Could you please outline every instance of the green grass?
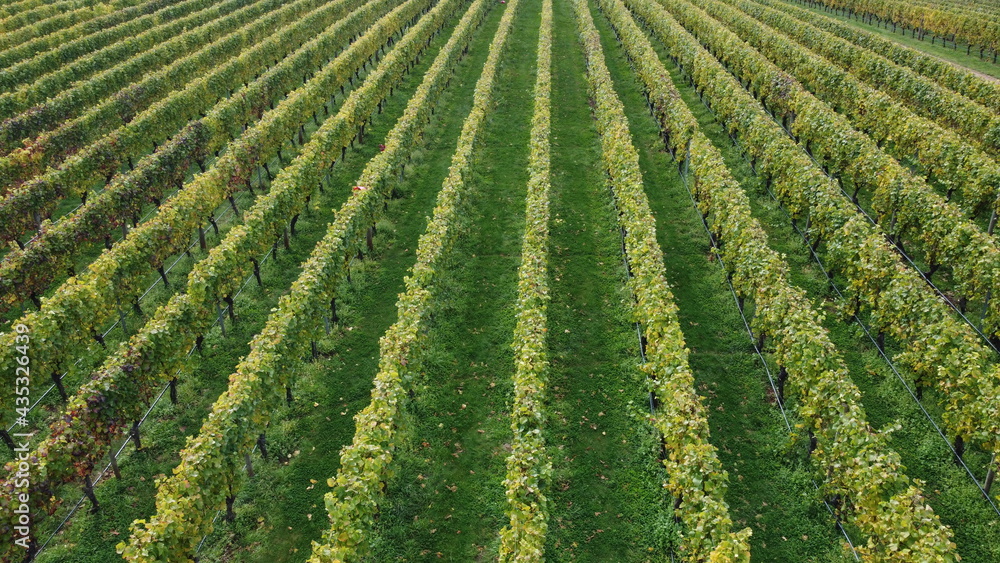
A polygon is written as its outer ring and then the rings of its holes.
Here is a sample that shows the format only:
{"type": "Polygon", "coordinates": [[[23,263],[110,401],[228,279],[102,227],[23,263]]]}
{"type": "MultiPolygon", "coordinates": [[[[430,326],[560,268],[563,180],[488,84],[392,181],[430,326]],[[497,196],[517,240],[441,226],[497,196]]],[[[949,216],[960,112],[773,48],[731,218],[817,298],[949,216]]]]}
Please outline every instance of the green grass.
{"type": "Polygon", "coordinates": [[[890,23],[888,28],[877,25],[869,24],[859,20],[801,2],[788,2],[798,7],[810,10],[849,25],[875,34],[903,45],[994,78],[1000,79],[1000,64],[992,62],[992,55],[984,52],[983,58],[978,57],[978,47],[973,47],[971,54],[966,54],[966,44],[956,45],[949,41],[947,47],[939,39],[932,46],[930,35],[922,40],[904,32],[902,28],[898,26],[896,33],[892,29],[890,23]]]}

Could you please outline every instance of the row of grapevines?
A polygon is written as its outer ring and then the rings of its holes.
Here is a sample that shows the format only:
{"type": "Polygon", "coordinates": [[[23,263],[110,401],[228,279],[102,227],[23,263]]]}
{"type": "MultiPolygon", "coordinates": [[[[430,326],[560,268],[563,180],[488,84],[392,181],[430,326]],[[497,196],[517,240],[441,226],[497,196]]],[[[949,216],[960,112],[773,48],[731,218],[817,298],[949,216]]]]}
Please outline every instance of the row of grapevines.
{"type": "MultiPolygon", "coordinates": [[[[943,0],[943,3],[955,7],[961,7],[964,9],[985,13],[995,13],[1000,12],[1000,7],[990,0],[943,0]]],[[[921,0],[921,2],[926,4],[931,3],[927,0],[921,0]]]]}
{"type": "Polygon", "coordinates": [[[107,7],[101,7],[96,0],[86,0],[82,2],[75,0],[62,0],[47,4],[0,19],[0,33],[4,33],[3,40],[0,44],[16,44],[24,38],[30,38],[56,31],[72,24],[90,19],[107,11],[107,7]],[[14,36],[9,38],[5,36],[14,36]]]}
{"type": "MultiPolygon", "coordinates": [[[[211,169],[197,177],[163,205],[158,215],[132,231],[130,235],[97,258],[84,274],[69,279],[51,298],[46,299],[41,310],[27,314],[19,321],[31,326],[34,338],[32,369],[44,375],[65,364],[88,345],[95,330],[113,317],[117,303],[130,303],[140,291],[151,264],[158,266],[169,256],[186,250],[193,231],[235,190],[244,186],[261,162],[267,162],[313,113],[322,107],[337,88],[341,86],[410,19],[415,17],[430,0],[411,0],[383,17],[384,12],[398,0],[383,0],[368,3],[332,29],[331,37],[338,43],[371,25],[370,30],[303,86],[292,93],[229,146],[211,169]]],[[[191,133],[200,137],[209,129],[222,130],[230,124],[212,115],[213,126],[202,124],[191,133]]],[[[13,367],[11,353],[0,351],[0,366],[13,367]]],[[[0,403],[7,404],[13,400],[8,393],[0,391],[0,403]]],[[[15,338],[13,332],[0,335],[2,342],[15,338]]],[[[315,68],[296,68],[298,76],[315,68]]],[[[264,80],[281,73],[269,72],[264,80]]]]}
{"type": "Polygon", "coordinates": [[[537,55],[537,76],[534,88],[534,109],[530,139],[525,227],[518,278],[517,322],[512,345],[515,353],[514,396],[511,412],[512,443],[507,459],[506,494],[510,524],[500,531],[500,562],[529,562],[544,561],[544,548],[549,516],[549,501],[544,491],[551,476],[551,461],[546,453],[542,430],[545,424],[545,405],[548,367],[546,337],[547,331],[549,214],[552,8],[551,0],[543,0],[537,55]]]}
{"type": "MultiPolygon", "coordinates": [[[[248,124],[263,112],[276,95],[283,94],[294,87],[306,72],[310,72],[330,59],[334,50],[346,48],[344,36],[358,33],[369,23],[370,7],[341,19],[364,0],[340,0],[326,4],[276,33],[272,33],[262,42],[199,79],[186,90],[159,104],[149,119],[155,122],[161,109],[169,110],[184,103],[190,90],[199,91],[204,84],[231,85],[249,79],[264,66],[280,61],[273,71],[264,74],[247,87],[216,105],[204,119],[190,123],[157,151],[140,161],[133,171],[115,177],[105,190],[56,223],[46,223],[24,249],[12,249],[0,263],[0,310],[5,310],[27,297],[43,293],[50,284],[69,268],[80,251],[110,235],[111,231],[138,214],[144,204],[157,202],[171,185],[183,182],[191,165],[223,147],[240,125],[248,124]]],[[[265,19],[248,27],[247,32],[259,35],[271,26],[265,19]]],[[[317,0],[307,0],[306,4],[313,5],[317,0]]]]}
{"type": "MultiPolygon", "coordinates": [[[[362,234],[382,211],[381,201],[390,193],[386,186],[395,169],[403,163],[429,117],[429,111],[415,111],[417,102],[425,109],[434,106],[433,92],[441,92],[447,79],[489,9],[487,0],[476,0],[459,23],[447,45],[441,51],[409,105],[409,111],[389,135],[384,152],[370,162],[361,181],[375,181],[377,188],[367,183],[369,190],[380,190],[363,205],[357,205],[362,193],[354,193],[338,212],[328,233],[315,249],[289,295],[284,296],[262,332],[251,342],[251,352],[230,378],[230,389],[220,397],[200,432],[181,453],[181,463],[170,478],[160,483],[157,494],[157,513],[150,521],[140,520],[133,523],[131,540],[118,546],[128,561],[172,560],[191,554],[198,537],[211,531],[212,523],[206,515],[238,491],[241,461],[270,420],[273,411],[282,401],[281,387],[291,385],[309,341],[319,327],[318,319],[323,315],[348,267],[340,255],[351,255],[360,243],[362,234]]],[[[337,146],[317,135],[300,158],[276,179],[274,189],[311,190],[329,161],[328,153],[337,151],[337,146]]],[[[456,0],[445,0],[428,17],[427,25],[433,25],[463,3],[456,0]]],[[[419,52],[420,35],[404,40],[389,58],[405,58],[406,51],[419,52]]]]}
{"type": "Polygon", "coordinates": [[[964,14],[984,14],[992,16],[996,15],[1000,15],[1000,6],[995,5],[983,4],[961,0],[943,0],[939,1],[925,0],[908,0],[910,5],[941,7],[945,7],[950,12],[964,14]]]}
{"type": "MultiPolygon", "coordinates": [[[[999,206],[1000,164],[957,134],[928,119],[919,116],[886,94],[863,83],[852,74],[770,29],[754,26],[752,18],[731,16],[727,18],[743,37],[781,67],[796,77],[819,97],[847,115],[858,128],[864,131],[901,159],[916,157],[926,173],[948,188],[949,192],[956,191],[962,195],[963,203],[970,213],[987,204],[995,209],[999,206]]],[[[743,9],[759,8],[761,17],[769,20],[794,20],[774,10],[750,3],[741,3],[743,9]]]]}
{"type": "Polygon", "coordinates": [[[996,12],[1000,7],[997,6],[989,0],[945,0],[946,4],[954,6],[962,6],[968,9],[972,9],[986,13],[996,12]]]}
{"type": "Polygon", "coordinates": [[[319,0],[288,2],[277,0],[257,0],[212,24],[219,35],[209,39],[209,43],[153,72],[91,108],[32,139],[25,139],[22,145],[0,159],[0,182],[7,186],[8,192],[1,206],[4,222],[3,236],[12,241],[33,227],[33,214],[48,215],[67,194],[83,195],[101,179],[109,179],[119,170],[123,162],[148,150],[150,145],[161,141],[238,86],[253,78],[260,68],[245,71],[240,75],[223,75],[228,81],[218,79],[210,80],[228,60],[239,55],[282,27],[322,5],[319,0]],[[57,176],[57,192],[52,192],[51,184],[41,179],[25,187],[25,182],[47,172],[47,179],[57,176]],[[62,167],[63,161],[72,156],[76,156],[62,167]],[[11,217],[22,217],[22,221],[12,221],[11,217]],[[147,123],[150,119],[157,124],[152,127],[147,123]]]}
{"type": "Polygon", "coordinates": [[[325,495],[325,503],[331,522],[330,528],[323,533],[322,543],[314,541],[310,563],[328,563],[359,560],[369,550],[368,533],[374,523],[398,439],[397,434],[411,381],[418,372],[426,323],[434,308],[434,294],[442,256],[452,248],[457,235],[454,224],[458,217],[472,163],[472,150],[492,103],[492,92],[504,48],[507,43],[520,0],[510,0],[490,47],[488,57],[473,92],[473,106],[463,125],[447,176],[438,195],[433,217],[418,242],[416,262],[405,280],[406,290],[397,301],[398,318],[381,339],[379,369],[374,379],[371,403],[355,415],[356,430],[352,443],[342,448],[339,469],[336,476],[327,481],[332,490],[325,495]]]}
{"type": "Polygon", "coordinates": [[[791,38],[840,66],[858,78],[909,105],[916,113],[954,130],[993,155],[1000,155],[1000,116],[984,106],[967,98],[904,66],[899,65],[882,56],[794,18],[782,12],[767,8],[755,3],[743,2],[742,9],[786,34],[791,38]]]}
{"type": "MultiPolygon", "coordinates": [[[[989,0],[984,1],[974,0],[943,0],[940,4],[947,5],[950,10],[959,10],[981,14],[987,14],[991,16],[1000,16],[1000,6],[989,0]]],[[[935,5],[936,3],[932,0],[920,0],[920,3],[926,5],[935,5]]]]}
{"type": "MultiPolygon", "coordinates": [[[[919,36],[921,42],[927,34],[931,33],[932,39],[940,35],[923,28],[911,27],[904,24],[882,19],[871,13],[860,14],[845,6],[831,6],[816,0],[802,0],[817,8],[821,8],[828,12],[832,12],[845,18],[862,21],[870,25],[875,25],[875,20],[889,28],[889,24],[892,24],[892,30],[894,34],[897,27],[902,27],[904,31],[900,32],[905,36],[906,30],[910,31],[912,37],[918,37],[917,32],[921,32],[919,36]]],[[[925,0],[907,0],[908,5],[926,7],[934,4],[925,0]]],[[[945,14],[953,12],[960,14],[966,12],[965,8],[952,4],[945,14]]],[[[948,38],[958,46],[957,34],[944,34],[941,38],[948,38]]],[[[935,13],[935,17],[944,17],[944,14],[935,13]]],[[[972,44],[968,43],[968,50],[972,51],[972,44]]]]}
{"type": "Polygon", "coordinates": [[[146,73],[168,63],[210,40],[215,20],[253,2],[251,0],[216,2],[205,0],[186,0],[147,17],[158,19],[157,25],[135,36],[115,43],[41,76],[37,80],[0,95],[0,150],[4,155],[20,144],[21,140],[48,129],[80,113],[93,104],[129,85],[146,73]],[[169,20],[157,18],[171,13],[169,20]]]}
{"type": "Polygon", "coordinates": [[[903,65],[956,91],[972,100],[989,108],[996,112],[1000,112],[1000,83],[983,77],[960,65],[956,65],[859,28],[842,23],[834,19],[776,0],[756,0],[760,3],[780,10],[816,27],[880,54],[898,64],[903,65]]]}
{"type": "MultiPolygon", "coordinates": [[[[1000,294],[1000,253],[993,238],[981,231],[975,223],[966,219],[955,205],[949,203],[897,161],[888,156],[867,136],[853,129],[845,118],[815,98],[797,82],[709,15],[682,0],[671,5],[672,12],[741,80],[755,85],[755,93],[770,110],[793,120],[791,130],[835,175],[850,179],[856,188],[869,190],[873,197],[871,203],[886,231],[897,237],[906,235],[921,243],[926,261],[932,268],[944,264],[951,270],[958,294],[984,300],[989,293],[1000,294]]],[[[768,30],[742,13],[713,0],[693,0],[725,23],[748,34],[765,34],[768,30]]],[[[994,334],[999,327],[1000,307],[996,300],[992,300],[983,327],[987,333],[994,334]]]]}
{"type": "Polygon", "coordinates": [[[133,1],[134,6],[123,6],[100,17],[77,24],[66,29],[36,39],[0,54],[0,91],[8,91],[27,83],[80,57],[122,39],[142,32],[157,24],[162,19],[155,17],[142,17],[174,4],[178,0],[153,0],[144,2],[133,1]]]}
{"type": "Polygon", "coordinates": [[[839,505],[845,516],[870,538],[866,549],[873,558],[883,558],[893,544],[915,556],[926,553],[950,553],[956,548],[950,541],[951,534],[926,503],[918,487],[905,476],[898,454],[888,449],[886,437],[870,431],[859,392],[822,323],[822,314],[815,310],[802,290],[789,284],[787,264],[781,256],[768,246],[766,233],[751,212],[748,198],[726,167],[721,154],[698,128],[697,121],[670,82],[661,78],[669,75],[645,36],[635,24],[621,0],[601,0],[601,4],[618,33],[642,81],[671,152],[686,160],[700,210],[706,215],[712,214],[711,228],[721,246],[725,264],[738,294],[754,299],[758,316],[753,321],[758,330],[775,336],[776,362],[787,370],[792,389],[801,401],[798,411],[818,440],[812,457],[822,475],[824,495],[847,499],[839,505]]]}
{"type": "Polygon", "coordinates": [[[825,5],[848,10],[855,13],[874,16],[883,21],[895,22],[905,28],[931,32],[943,36],[952,36],[972,45],[978,45],[996,52],[1000,47],[1000,22],[977,15],[962,14],[939,5],[914,5],[902,0],[816,0],[825,5]]]}
{"type": "Polygon", "coordinates": [[[108,41],[102,42],[102,34],[143,15],[151,13],[177,2],[179,0],[130,0],[118,3],[119,9],[105,8],[106,14],[59,31],[29,40],[16,46],[0,50],[0,77],[14,65],[32,57],[50,52],[64,52],[64,60],[69,61],[106,45],[108,41]]]}
{"type": "Polygon", "coordinates": [[[686,561],[749,561],[749,528],[734,533],[725,497],[728,476],[709,440],[709,428],[704,406],[694,389],[694,378],[687,361],[688,354],[677,316],[677,308],[666,280],[664,257],[656,238],[655,220],[646,197],[636,149],[632,143],[628,122],[605,62],[599,36],[585,0],[574,0],[578,30],[586,61],[588,83],[602,149],[602,160],[616,208],[630,271],[629,287],[635,299],[632,311],[646,338],[645,361],[640,367],[648,375],[648,385],[660,403],[651,417],[654,426],[661,435],[667,455],[663,461],[667,475],[666,489],[682,502],[678,512],[683,525],[680,553],[686,561]]]}
{"type": "MultiPolygon", "coordinates": [[[[906,0],[910,6],[940,6],[947,3],[948,11],[960,14],[976,13],[981,14],[991,14],[997,12],[997,7],[958,0],[945,0],[941,2],[935,2],[931,0],[906,0]]],[[[878,19],[870,14],[860,15],[851,11],[847,8],[832,8],[819,2],[812,2],[813,6],[823,9],[828,12],[833,12],[844,17],[853,18],[871,25],[873,20],[878,19]]],[[[941,38],[955,42],[954,38],[945,35],[941,38]]],[[[928,31],[922,29],[920,39],[922,40],[928,31]]],[[[971,51],[971,44],[969,50],[971,51]]]]}
{"type": "Polygon", "coordinates": [[[6,18],[16,14],[42,6],[46,4],[46,0],[14,0],[16,1],[0,7],[0,18],[6,18]]]}
{"type": "MultiPolygon", "coordinates": [[[[219,245],[190,272],[185,293],[176,294],[167,304],[157,310],[155,316],[92,376],[67,406],[64,415],[51,424],[49,437],[31,454],[39,460],[38,472],[46,477],[30,484],[33,493],[43,490],[50,493],[91,473],[122,429],[139,416],[158,385],[184,364],[185,353],[197,336],[211,327],[215,302],[236,292],[253,259],[281,234],[290,217],[298,214],[339,151],[350,143],[359,127],[374,113],[378,101],[388,93],[446,19],[447,13],[438,10],[413,29],[342,107],[338,115],[326,120],[295,163],[281,173],[270,191],[246,215],[244,224],[233,228],[219,245]]],[[[375,24],[389,24],[401,28],[418,11],[426,8],[430,0],[413,0],[375,24]]],[[[35,510],[54,509],[54,501],[39,493],[35,510]]],[[[15,515],[0,501],[4,524],[13,525],[15,515]]],[[[11,477],[0,484],[0,490],[20,494],[11,477]]],[[[0,536],[13,530],[0,526],[0,536]]],[[[193,535],[184,539],[190,542],[198,540],[193,535]]],[[[297,321],[304,322],[306,318],[295,315],[297,321]]],[[[302,344],[296,337],[290,342],[302,344]]],[[[298,356],[284,356],[288,361],[298,356]]]]}
{"type": "Polygon", "coordinates": [[[848,279],[847,293],[854,302],[847,304],[847,314],[854,313],[862,301],[872,313],[871,322],[875,329],[895,338],[905,350],[895,358],[914,372],[918,385],[935,385],[941,392],[944,405],[944,420],[952,435],[970,437],[992,451],[1000,449],[1000,372],[997,367],[985,363],[990,354],[967,325],[954,318],[950,310],[912,269],[907,268],[879,230],[871,225],[841,193],[835,181],[828,178],[750,96],[716,59],[699,47],[696,41],[662,8],[650,2],[629,2],[711,101],[711,105],[732,133],[738,133],[744,147],[756,161],[765,180],[774,183],[776,194],[794,218],[809,217],[813,235],[827,241],[828,264],[848,279]]]}

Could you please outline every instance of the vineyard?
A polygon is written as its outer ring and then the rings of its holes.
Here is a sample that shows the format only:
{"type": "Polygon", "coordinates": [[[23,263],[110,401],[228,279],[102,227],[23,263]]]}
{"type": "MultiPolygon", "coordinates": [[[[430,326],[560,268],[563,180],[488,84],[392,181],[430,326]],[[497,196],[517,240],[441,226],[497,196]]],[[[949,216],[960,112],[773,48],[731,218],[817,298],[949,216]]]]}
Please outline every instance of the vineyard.
{"type": "Polygon", "coordinates": [[[986,0],[0,0],[0,561],[7,563],[277,561],[318,563],[403,561],[794,562],[1000,562],[1000,88],[1000,3],[986,0]]]}

